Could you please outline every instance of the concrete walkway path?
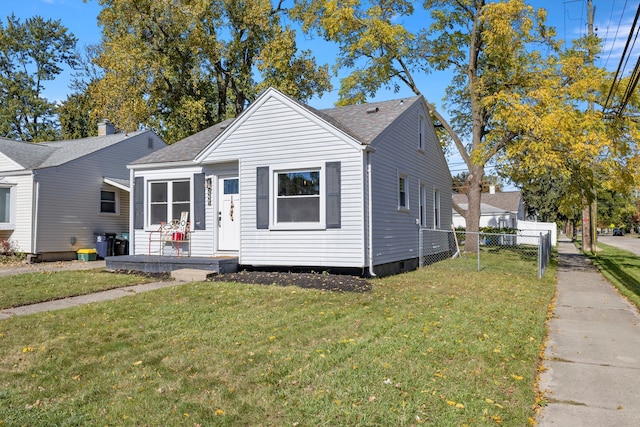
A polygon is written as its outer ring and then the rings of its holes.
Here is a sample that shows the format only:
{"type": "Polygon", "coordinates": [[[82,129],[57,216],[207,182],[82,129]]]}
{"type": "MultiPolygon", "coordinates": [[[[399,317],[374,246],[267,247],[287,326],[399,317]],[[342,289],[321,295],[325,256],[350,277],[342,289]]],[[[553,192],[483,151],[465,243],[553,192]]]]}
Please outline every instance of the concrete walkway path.
{"type": "MultiPolygon", "coordinates": [[[[48,311],[63,309],[91,303],[116,299],[121,297],[177,285],[184,283],[184,281],[162,281],[135,285],[97,292],[89,294],[66,298],[40,303],[5,309],[0,309],[0,320],[6,319],[18,315],[25,315],[48,311]]],[[[0,269],[0,276],[5,276],[35,272],[54,271],[85,270],[100,268],[104,268],[106,264],[104,260],[86,262],[74,261],[38,263],[8,268],[0,269]]]]}
{"type": "Polygon", "coordinates": [[[66,271],[73,270],[85,270],[101,268],[105,267],[105,260],[99,260],[97,261],[69,261],[47,262],[28,264],[13,267],[3,268],[0,269],[0,276],[7,276],[11,275],[38,272],[66,271]]]}
{"type": "Polygon", "coordinates": [[[546,348],[544,366],[547,370],[541,374],[539,385],[548,403],[538,415],[538,426],[560,426],[564,427],[597,426],[635,427],[640,425],[640,316],[637,308],[620,295],[600,274],[585,256],[578,251],[574,244],[565,238],[558,243],[559,259],[557,297],[552,319],[549,323],[549,337],[546,348]]]}
{"type": "Polygon", "coordinates": [[[168,282],[155,282],[129,286],[73,297],[66,298],[40,303],[0,310],[0,320],[19,315],[25,315],[48,311],[57,310],[92,303],[111,300],[140,293],[167,287],[179,285],[186,282],[166,281],[168,282]]]}

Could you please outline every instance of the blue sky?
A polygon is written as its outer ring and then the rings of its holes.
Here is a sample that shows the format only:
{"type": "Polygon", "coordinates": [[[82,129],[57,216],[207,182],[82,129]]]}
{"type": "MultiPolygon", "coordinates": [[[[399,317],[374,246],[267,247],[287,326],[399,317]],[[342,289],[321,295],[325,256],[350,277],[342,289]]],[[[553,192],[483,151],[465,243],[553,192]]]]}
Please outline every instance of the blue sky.
{"type": "MultiPolygon", "coordinates": [[[[81,0],[0,0],[0,18],[4,23],[7,16],[13,13],[22,20],[37,15],[47,19],[60,20],[78,39],[78,47],[99,43],[101,35],[97,22],[97,16],[100,10],[97,0],[89,0],[85,2],[81,0]]],[[[595,11],[594,26],[598,35],[605,40],[604,49],[599,65],[613,71],[617,68],[640,0],[593,0],[595,11]]],[[[543,7],[548,10],[547,24],[555,27],[559,38],[570,41],[587,32],[587,0],[530,0],[527,2],[537,8],[543,7]]],[[[426,99],[440,107],[445,88],[449,83],[449,73],[419,76],[418,84],[426,99]]],[[[336,47],[324,45],[321,40],[305,40],[302,36],[298,48],[312,50],[319,63],[334,63],[336,47]]],[[[68,87],[70,74],[68,71],[54,81],[46,83],[45,97],[51,100],[64,100],[71,91],[68,87]]],[[[333,91],[310,101],[310,105],[319,109],[332,107],[338,96],[339,79],[335,77],[333,91]]],[[[413,96],[411,91],[403,87],[398,93],[388,90],[382,90],[376,95],[375,100],[385,100],[413,96]]],[[[629,74],[640,53],[640,46],[636,46],[632,52],[631,58],[625,70],[625,75],[629,74]]],[[[450,166],[453,173],[457,173],[461,168],[457,159],[450,159],[450,166]]],[[[421,19],[417,16],[416,23],[421,19]]]]}
{"type": "MultiPolygon", "coordinates": [[[[100,30],[96,21],[100,8],[96,0],[21,0],[0,0],[1,8],[0,18],[4,23],[7,15],[13,13],[22,20],[37,15],[47,19],[59,19],[79,40],[78,47],[98,43],[100,39],[100,30]]],[[[596,8],[595,23],[599,37],[606,37],[604,53],[600,65],[606,65],[608,69],[615,70],[640,0],[592,0],[596,8]],[[615,46],[611,49],[616,30],[618,32],[615,46]],[[621,21],[622,9],[626,2],[626,9],[621,21]]],[[[535,0],[528,2],[535,7],[542,7],[548,10],[548,24],[556,27],[559,38],[571,40],[586,32],[586,0],[535,0]]],[[[425,76],[424,83],[420,85],[426,97],[432,102],[439,104],[444,94],[444,88],[448,82],[447,75],[433,75],[425,76]]],[[[55,81],[47,83],[45,96],[50,99],[64,100],[69,92],[68,85],[68,73],[55,81]]],[[[325,45],[320,53],[317,48],[323,44],[317,40],[309,40],[307,47],[303,39],[299,47],[313,49],[319,62],[333,64],[336,49],[325,45]]],[[[332,107],[337,98],[339,80],[335,79],[333,93],[326,94],[320,99],[310,102],[313,107],[320,108],[332,107]]],[[[413,95],[410,91],[404,89],[395,95],[392,91],[383,91],[375,97],[380,100],[413,95]]],[[[640,52],[640,45],[635,51],[640,52]]]]}

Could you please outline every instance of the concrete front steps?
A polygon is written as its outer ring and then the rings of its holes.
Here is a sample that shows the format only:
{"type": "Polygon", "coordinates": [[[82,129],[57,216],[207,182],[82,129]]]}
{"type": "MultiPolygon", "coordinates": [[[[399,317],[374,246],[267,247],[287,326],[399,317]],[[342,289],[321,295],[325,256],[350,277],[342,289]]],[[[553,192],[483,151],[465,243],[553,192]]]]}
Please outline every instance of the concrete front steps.
{"type": "Polygon", "coordinates": [[[212,276],[219,274],[214,271],[197,269],[189,268],[184,268],[171,271],[171,276],[175,281],[184,282],[198,282],[205,281],[212,276]]]}

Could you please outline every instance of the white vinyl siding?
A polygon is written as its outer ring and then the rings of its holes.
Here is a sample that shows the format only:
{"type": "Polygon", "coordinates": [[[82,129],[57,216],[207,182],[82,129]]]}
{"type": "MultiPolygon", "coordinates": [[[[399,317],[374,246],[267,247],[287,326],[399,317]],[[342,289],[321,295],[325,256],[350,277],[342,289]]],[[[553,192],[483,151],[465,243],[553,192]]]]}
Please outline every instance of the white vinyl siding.
{"type": "Polygon", "coordinates": [[[0,172],[11,171],[17,171],[24,170],[24,168],[9,158],[5,155],[0,153],[0,172]]]}
{"type": "MultiPolygon", "coordinates": [[[[240,263],[250,265],[297,266],[327,266],[360,267],[365,266],[363,187],[363,156],[361,147],[331,129],[298,106],[293,106],[276,96],[268,98],[250,114],[221,141],[202,163],[239,161],[241,216],[241,238],[240,263]],[[256,168],[281,164],[308,164],[323,165],[327,162],[341,162],[341,228],[305,230],[288,230],[258,229],[256,225],[256,168]]],[[[273,216],[273,208],[269,214],[273,216]]]]}
{"type": "Polygon", "coordinates": [[[24,175],[7,177],[2,180],[0,185],[7,185],[12,186],[14,193],[14,212],[13,223],[4,227],[0,227],[0,238],[10,240],[16,245],[18,250],[25,253],[31,253],[32,235],[31,221],[32,215],[32,202],[33,178],[29,173],[24,175]]]}

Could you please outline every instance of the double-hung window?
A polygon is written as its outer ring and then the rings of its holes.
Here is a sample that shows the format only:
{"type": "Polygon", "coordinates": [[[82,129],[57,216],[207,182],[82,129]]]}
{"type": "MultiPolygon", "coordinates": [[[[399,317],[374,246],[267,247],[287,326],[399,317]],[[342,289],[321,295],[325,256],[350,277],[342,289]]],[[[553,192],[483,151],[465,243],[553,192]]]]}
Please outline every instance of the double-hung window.
{"type": "Polygon", "coordinates": [[[294,165],[264,166],[256,168],[256,229],[290,230],[295,229],[307,229],[312,230],[341,228],[341,162],[327,162],[322,164],[294,165]]]}
{"type": "Polygon", "coordinates": [[[277,224],[305,223],[312,223],[319,224],[321,220],[321,171],[318,169],[307,169],[303,170],[281,171],[275,172],[277,189],[275,208],[276,215],[275,216],[277,224]]]}
{"type": "Polygon", "coordinates": [[[419,126],[418,133],[419,131],[418,148],[420,150],[424,150],[425,148],[426,126],[426,120],[424,116],[420,115],[419,118],[419,126]]]}
{"type": "Polygon", "coordinates": [[[15,186],[0,186],[0,228],[5,230],[10,229],[14,229],[15,225],[15,186]]]}
{"type": "Polygon", "coordinates": [[[114,190],[110,190],[102,189],[100,192],[100,214],[118,214],[118,193],[114,190]]]}
{"type": "Polygon", "coordinates": [[[420,203],[419,210],[419,223],[421,227],[427,227],[427,208],[426,204],[427,196],[427,189],[426,184],[420,183],[420,191],[419,195],[420,199],[419,198],[420,203]]]}
{"type": "Polygon", "coordinates": [[[440,215],[441,208],[440,210],[440,191],[436,189],[435,189],[433,194],[434,212],[434,228],[438,230],[441,226],[440,215]]]}
{"type": "Polygon", "coordinates": [[[408,210],[409,208],[408,180],[406,175],[402,174],[398,174],[398,210],[408,210]]]}
{"type": "Polygon", "coordinates": [[[174,181],[158,181],[150,182],[149,193],[149,224],[153,225],[181,218],[181,212],[190,212],[190,180],[176,180],[174,181]]]}

